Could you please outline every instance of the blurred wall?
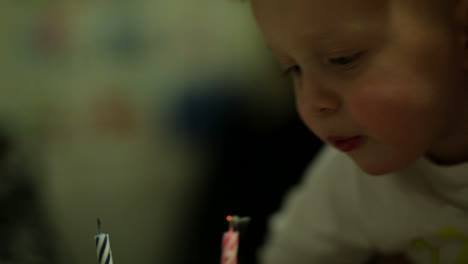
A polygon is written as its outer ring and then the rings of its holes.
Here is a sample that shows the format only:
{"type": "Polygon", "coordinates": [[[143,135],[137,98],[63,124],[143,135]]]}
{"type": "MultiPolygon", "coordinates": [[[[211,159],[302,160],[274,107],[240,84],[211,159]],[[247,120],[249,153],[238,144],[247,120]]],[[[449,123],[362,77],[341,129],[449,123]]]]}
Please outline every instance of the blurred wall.
{"type": "Polygon", "coordinates": [[[55,232],[54,239],[59,256],[59,263],[92,263],[96,259],[93,237],[96,232],[96,217],[101,217],[104,231],[110,233],[114,259],[118,263],[172,263],[180,253],[179,240],[191,232],[189,223],[200,205],[199,197],[206,189],[205,171],[211,157],[194,142],[181,140],[171,126],[177,108],[187,95],[202,96],[215,94],[219,97],[237,98],[247,110],[246,117],[259,126],[291,114],[291,94],[277,75],[277,71],[256,29],[247,3],[211,0],[121,1],[1,1],[0,6],[0,49],[1,61],[0,120],[18,139],[35,166],[44,209],[55,232]],[[209,85],[214,79],[231,85],[209,85]]]}

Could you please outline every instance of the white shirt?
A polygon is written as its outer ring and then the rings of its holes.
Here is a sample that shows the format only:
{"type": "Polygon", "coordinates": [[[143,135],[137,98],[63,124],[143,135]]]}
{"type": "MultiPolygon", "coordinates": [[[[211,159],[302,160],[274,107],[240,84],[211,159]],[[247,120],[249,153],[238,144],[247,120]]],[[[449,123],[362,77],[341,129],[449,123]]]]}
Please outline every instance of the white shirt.
{"type": "Polygon", "coordinates": [[[468,163],[452,166],[439,166],[422,157],[412,167],[398,172],[380,176],[371,176],[360,170],[347,155],[326,146],[306,174],[303,183],[295,188],[288,197],[281,212],[272,219],[270,236],[260,254],[261,264],[305,264],[364,263],[375,253],[385,254],[406,253],[413,263],[444,264],[468,264],[468,163]]]}

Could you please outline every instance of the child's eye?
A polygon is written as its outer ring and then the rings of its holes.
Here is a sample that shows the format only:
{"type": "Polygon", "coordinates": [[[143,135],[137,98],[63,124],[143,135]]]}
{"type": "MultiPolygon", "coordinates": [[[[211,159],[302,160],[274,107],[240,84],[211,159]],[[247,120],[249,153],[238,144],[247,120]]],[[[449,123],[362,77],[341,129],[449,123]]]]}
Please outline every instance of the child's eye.
{"type": "Polygon", "coordinates": [[[297,65],[292,65],[294,66],[289,67],[284,70],[282,75],[285,76],[296,76],[301,74],[301,68],[297,65]]]}
{"type": "Polygon", "coordinates": [[[348,66],[356,62],[364,53],[365,52],[359,52],[349,56],[344,56],[329,58],[328,61],[330,64],[338,66],[348,66]]]}

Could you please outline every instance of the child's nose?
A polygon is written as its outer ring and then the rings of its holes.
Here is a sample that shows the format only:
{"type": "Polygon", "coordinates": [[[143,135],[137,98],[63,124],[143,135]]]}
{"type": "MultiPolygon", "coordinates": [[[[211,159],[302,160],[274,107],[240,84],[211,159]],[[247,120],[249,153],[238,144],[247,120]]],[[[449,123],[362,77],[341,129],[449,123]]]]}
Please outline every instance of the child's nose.
{"type": "Polygon", "coordinates": [[[340,107],[341,103],[340,99],[338,94],[331,89],[326,87],[326,86],[317,82],[303,82],[304,85],[298,89],[297,94],[299,102],[305,107],[307,112],[314,115],[327,116],[336,113],[340,107]]]}

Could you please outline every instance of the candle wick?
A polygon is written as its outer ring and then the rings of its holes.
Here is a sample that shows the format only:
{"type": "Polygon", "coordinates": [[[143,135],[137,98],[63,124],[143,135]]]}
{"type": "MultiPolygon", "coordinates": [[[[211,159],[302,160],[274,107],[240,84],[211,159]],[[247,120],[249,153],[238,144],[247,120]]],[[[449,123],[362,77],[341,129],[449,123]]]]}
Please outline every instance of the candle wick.
{"type": "Polygon", "coordinates": [[[100,218],[97,218],[97,222],[98,232],[101,233],[102,233],[101,230],[101,223],[100,218]]]}

